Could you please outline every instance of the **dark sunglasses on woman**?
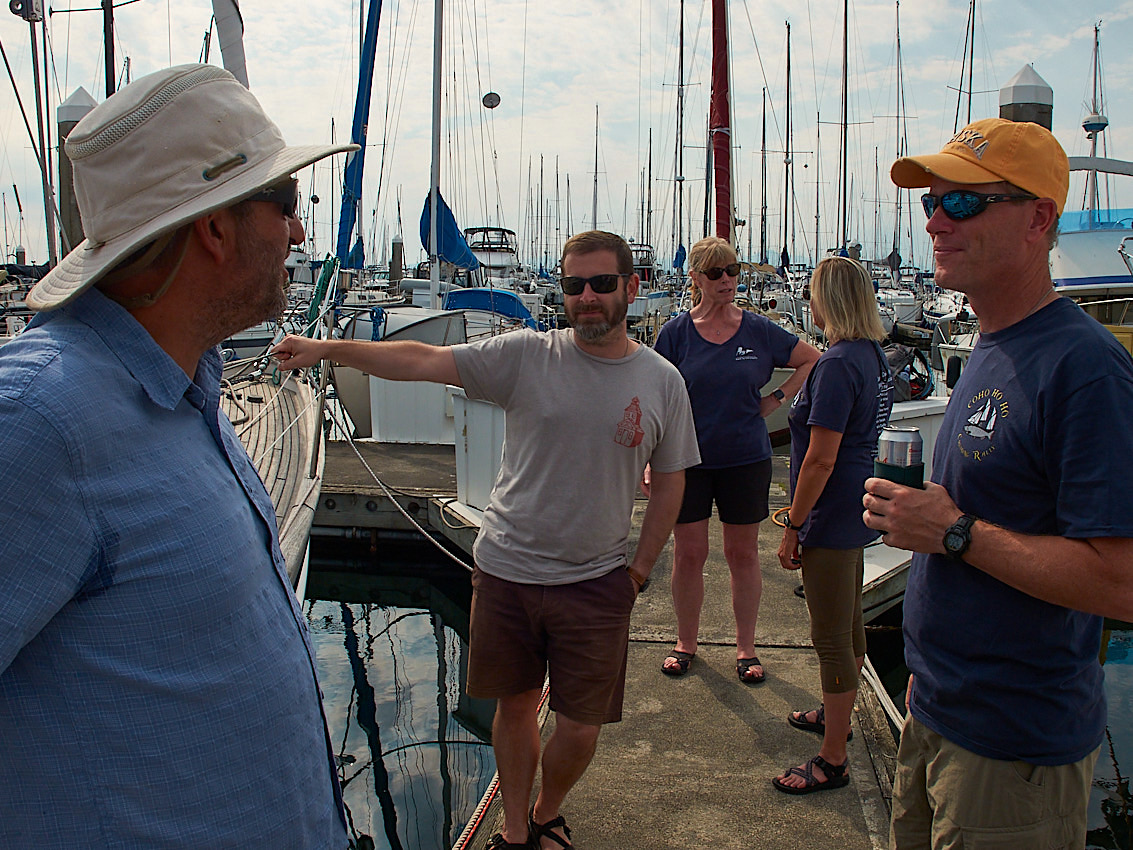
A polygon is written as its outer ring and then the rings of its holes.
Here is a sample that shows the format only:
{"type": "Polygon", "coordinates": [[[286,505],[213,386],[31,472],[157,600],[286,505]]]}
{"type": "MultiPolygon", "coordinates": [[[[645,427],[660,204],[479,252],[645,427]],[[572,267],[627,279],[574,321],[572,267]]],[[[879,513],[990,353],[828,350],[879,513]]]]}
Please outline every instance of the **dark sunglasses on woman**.
{"type": "Polygon", "coordinates": [[[1001,202],[1036,200],[1037,196],[1030,194],[987,194],[966,190],[952,190],[941,195],[923,194],[921,200],[926,216],[930,219],[939,206],[948,218],[955,221],[959,221],[971,218],[983,212],[990,203],[1001,202]]]}
{"type": "Polygon", "coordinates": [[[725,274],[731,277],[736,277],[739,273],[742,266],[738,263],[732,263],[722,267],[717,267],[700,270],[700,273],[710,280],[718,280],[725,274]]]}
{"type": "Polygon", "coordinates": [[[612,292],[616,289],[620,279],[629,275],[621,274],[601,274],[587,278],[572,276],[564,276],[560,278],[560,285],[564,294],[574,296],[581,294],[588,283],[595,294],[604,294],[612,292]]]}

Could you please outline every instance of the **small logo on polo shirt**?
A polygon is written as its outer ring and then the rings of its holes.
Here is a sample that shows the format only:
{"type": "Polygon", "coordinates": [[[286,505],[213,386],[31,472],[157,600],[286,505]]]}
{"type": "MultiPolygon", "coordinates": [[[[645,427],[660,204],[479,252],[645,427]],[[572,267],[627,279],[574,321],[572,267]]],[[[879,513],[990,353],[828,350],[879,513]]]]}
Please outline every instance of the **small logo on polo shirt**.
{"type": "Polygon", "coordinates": [[[748,349],[742,346],[737,346],[735,358],[736,361],[745,360],[757,360],[758,358],[753,349],[748,349]]]}

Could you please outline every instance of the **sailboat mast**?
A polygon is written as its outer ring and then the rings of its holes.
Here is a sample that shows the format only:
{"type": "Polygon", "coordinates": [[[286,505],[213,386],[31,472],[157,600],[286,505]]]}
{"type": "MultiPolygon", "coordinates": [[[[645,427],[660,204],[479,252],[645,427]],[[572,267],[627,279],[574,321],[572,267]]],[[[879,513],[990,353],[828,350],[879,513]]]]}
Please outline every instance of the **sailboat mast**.
{"type": "Polygon", "coordinates": [[[652,181],[652,128],[650,128],[648,138],[647,176],[646,180],[644,228],[643,241],[649,244],[653,244],[652,239],[651,225],[652,211],[651,193],[652,181]]]}
{"type": "Polygon", "coordinates": [[[961,105],[965,91],[964,86],[965,69],[968,73],[968,85],[967,90],[968,100],[967,119],[966,123],[971,123],[972,71],[972,66],[974,58],[975,6],[977,0],[970,0],[968,21],[965,32],[965,43],[959,84],[957,96],[957,103],[954,121],[954,132],[958,131],[961,105]]]}
{"type": "Polygon", "coordinates": [[[761,154],[761,205],[760,228],[760,264],[766,264],[768,260],[767,251],[767,199],[766,148],[766,88],[764,86],[762,96],[762,131],[761,154]]]}
{"type": "MultiPolygon", "coordinates": [[[[37,120],[37,127],[44,166],[41,170],[41,180],[44,199],[44,209],[47,227],[46,232],[49,254],[49,263],[53,268],[58,261],[55,237],[55,227],[52,212],[54,205],[54,191],[51,180],[48,137],[50,133],[47,119],[44,114],[44,97],[42,93],[38,63],[35,23],[29,21],[34,78],[37,120]]],[[[47,44],[45,39],[44,46],[46,59],[47,44]]]]}
{"type": "Polygon", "coordinates": [[[102,0],[102,4],[104,27],[104,55],[106,95],[108,99],[115,91],[115,63],[113,41],[113,0],[102,0]]]}
{"type": "MultiPolygon", "coordinates": [[[[1090,158],[1097,157],[1097,138],[1109,124],[1104,115],[1104,105],[1101,101],[1100,52],[1100,25],[1095,25],[1094,30],[1093,65],[1093,87],[1091,105],[1091,113],[1083,123],[1083,127],[1086,131],[1090,142],[1090,158]]],[[[1096,169],[1092,168],[1087,171],[1086,202],[1086,209],[1090,216],[1091,226],[1096,222],[1096,212],[1100,204],[1096,169]]]]}
{"type": "MultiPolygon", "coordinates": [[[[904,154],[902,142],[903,93],[903,73],[901,57],[900,18],[900,2],[896,0],[896,57],[897,67],[896,82],[897,86],[895,134],[896,138],[896,159],[901,158],[904,154]]],[[[895,197],[893,243],[892,248],[894,256],[899,257],[901,220],[902,214],[902,190],[896,186],[895,197]]]]}
{"type": "Polygon", "coordinates": [[[848,0],[843,0],[843,41],[841,99],[840,162],[841,175],[839,191],[840,200],[839,211],[839,248],[845,248],[848,243],[848,193],[847,189],[848,173],[848,0]]]}
{"type": "Polygon", "coordinates": [[[598,175],[599,162],[598,145],[599,121],[599,107],[596,103],[595,112],[595,137],[594,172],[592,202],[592,229],[597,231],[598,175]]]}
{"type": "Polygon", "coordinates": [[[788,224],[791,212],[791,200],[792,120],[791,95],[790,24],[787,20],[786,25],[786,114],[785,121],[786,135],[784,161],[785,166],[783,201],[784,206],[781,263],[785,268],[789,263],[788,242],[788,224]]]}
{"type": "MultiPolygon", "coordinates": [[[[815,156],[815,251],[816,257],[821,256],[820,239],[821,206],[820,201],[820,191],[821,183],[820,174],[821,156],[815,156]]],[[[820,112],[816,112],[816,151],[821,151],[821,117],[820,112]]]]}
{"type": "MultiPolygon", "coordinates": [[[[675,160],[676,164],[675,187],[676,198],[674,228],[674,250],[678,255],[683,246],[683,135],[684,101],[684,0],[680,0],[679,9],[679,37],[677,103],[677,129],[675,143],[675,160]]],[[[683,277],[683,260],[677,269],[678,277],[683,277]]]]}
{"type": "Polygon", "coordinates": [[[732,203],[730,92],[727,11],[726,0],[712,0],[712,84],[709,126],[715,207],[715,235],[733,244],[734,240],[734,220],[732,203]]]}
{"type": "Polygon", "coordinates": [[[440,149],[441,125],[441,93],[443,10],[443,0],[435,0],[434,15],[432,134],[430,202],[430,243],[428,247],[430,270],[430,307],[437,310],[440,306],[440,279],[438,226],[439,212],[440,149]]]}

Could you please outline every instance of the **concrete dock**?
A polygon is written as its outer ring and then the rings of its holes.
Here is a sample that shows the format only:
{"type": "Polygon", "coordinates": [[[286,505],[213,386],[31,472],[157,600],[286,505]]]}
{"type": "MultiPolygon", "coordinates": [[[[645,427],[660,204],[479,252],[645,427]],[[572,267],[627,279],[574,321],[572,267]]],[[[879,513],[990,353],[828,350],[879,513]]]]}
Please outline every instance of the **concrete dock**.
{"type": "MultiPolygon", "coordinates": [[[[806,603],[794,594],[800,574],[782,570],[775,555],[782,533],[769,519],[762,524],[760,538],[763,591],[756,641],[768,680],[757,686],[742,684],[735,674],[734,623],[718,522],[713,518],[698,653],[686,677],[671,678],[660,673],[660,664],[675,640],[675,621],[670,594],[671,540],[637,602],[632,619],[624,720],[604,727],[595,758],[586,774],[568,797],[563,812],[579,850],[626,850],[630,848],[715,848],[804,847],[877,848],[887,846],[889,796],[896,747],[882,710],[866,685],[860,690],[849,748],[851,783],[846,788],[794,798],[775,790],[769,779],[817,753],[821,738],[788,726],[788,711],[816,707],[821,701],[817,659],[810,644],[806,603]]],[[[358,449],[399,500],[423,520],[456,491],[451,448],[363,445],[358,449]]],[[[402,516],[390,514],[386,499],[349,445],[331,443],[328,448],[323,504],[315,524],[349,524],[352,518],[372,521],[378,516],[392,528],[411,528],[402,516]]],[[[503,820],[497,797],[468,848],[482,849],[503,820]]],[[[786,506],[786,458],[775,456],[771,509],[786,506]]],[[[635,507],[635,534],[646,504],[640,499],[635,507]]]]}

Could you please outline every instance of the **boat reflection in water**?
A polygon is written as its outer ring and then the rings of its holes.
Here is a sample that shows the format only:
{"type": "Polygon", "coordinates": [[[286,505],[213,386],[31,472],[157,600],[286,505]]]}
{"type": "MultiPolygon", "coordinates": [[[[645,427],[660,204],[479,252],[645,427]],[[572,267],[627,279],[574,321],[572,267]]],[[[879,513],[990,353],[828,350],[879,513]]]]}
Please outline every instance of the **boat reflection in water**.
{"type": "Polygon", "coordinates": [[[312,538],[311,574],[304,608],[314,645],[331,739],[338,765],[353,846],[360,848],[449,848],[457,841],[496,771],[489,739],[495,701],[470,699],[464,695],[467,666],[468,616],[472,588],[466,570],[441,562],[444,556],[419,544],[379,544],[380,558],[367,543],[312,538]]]}

